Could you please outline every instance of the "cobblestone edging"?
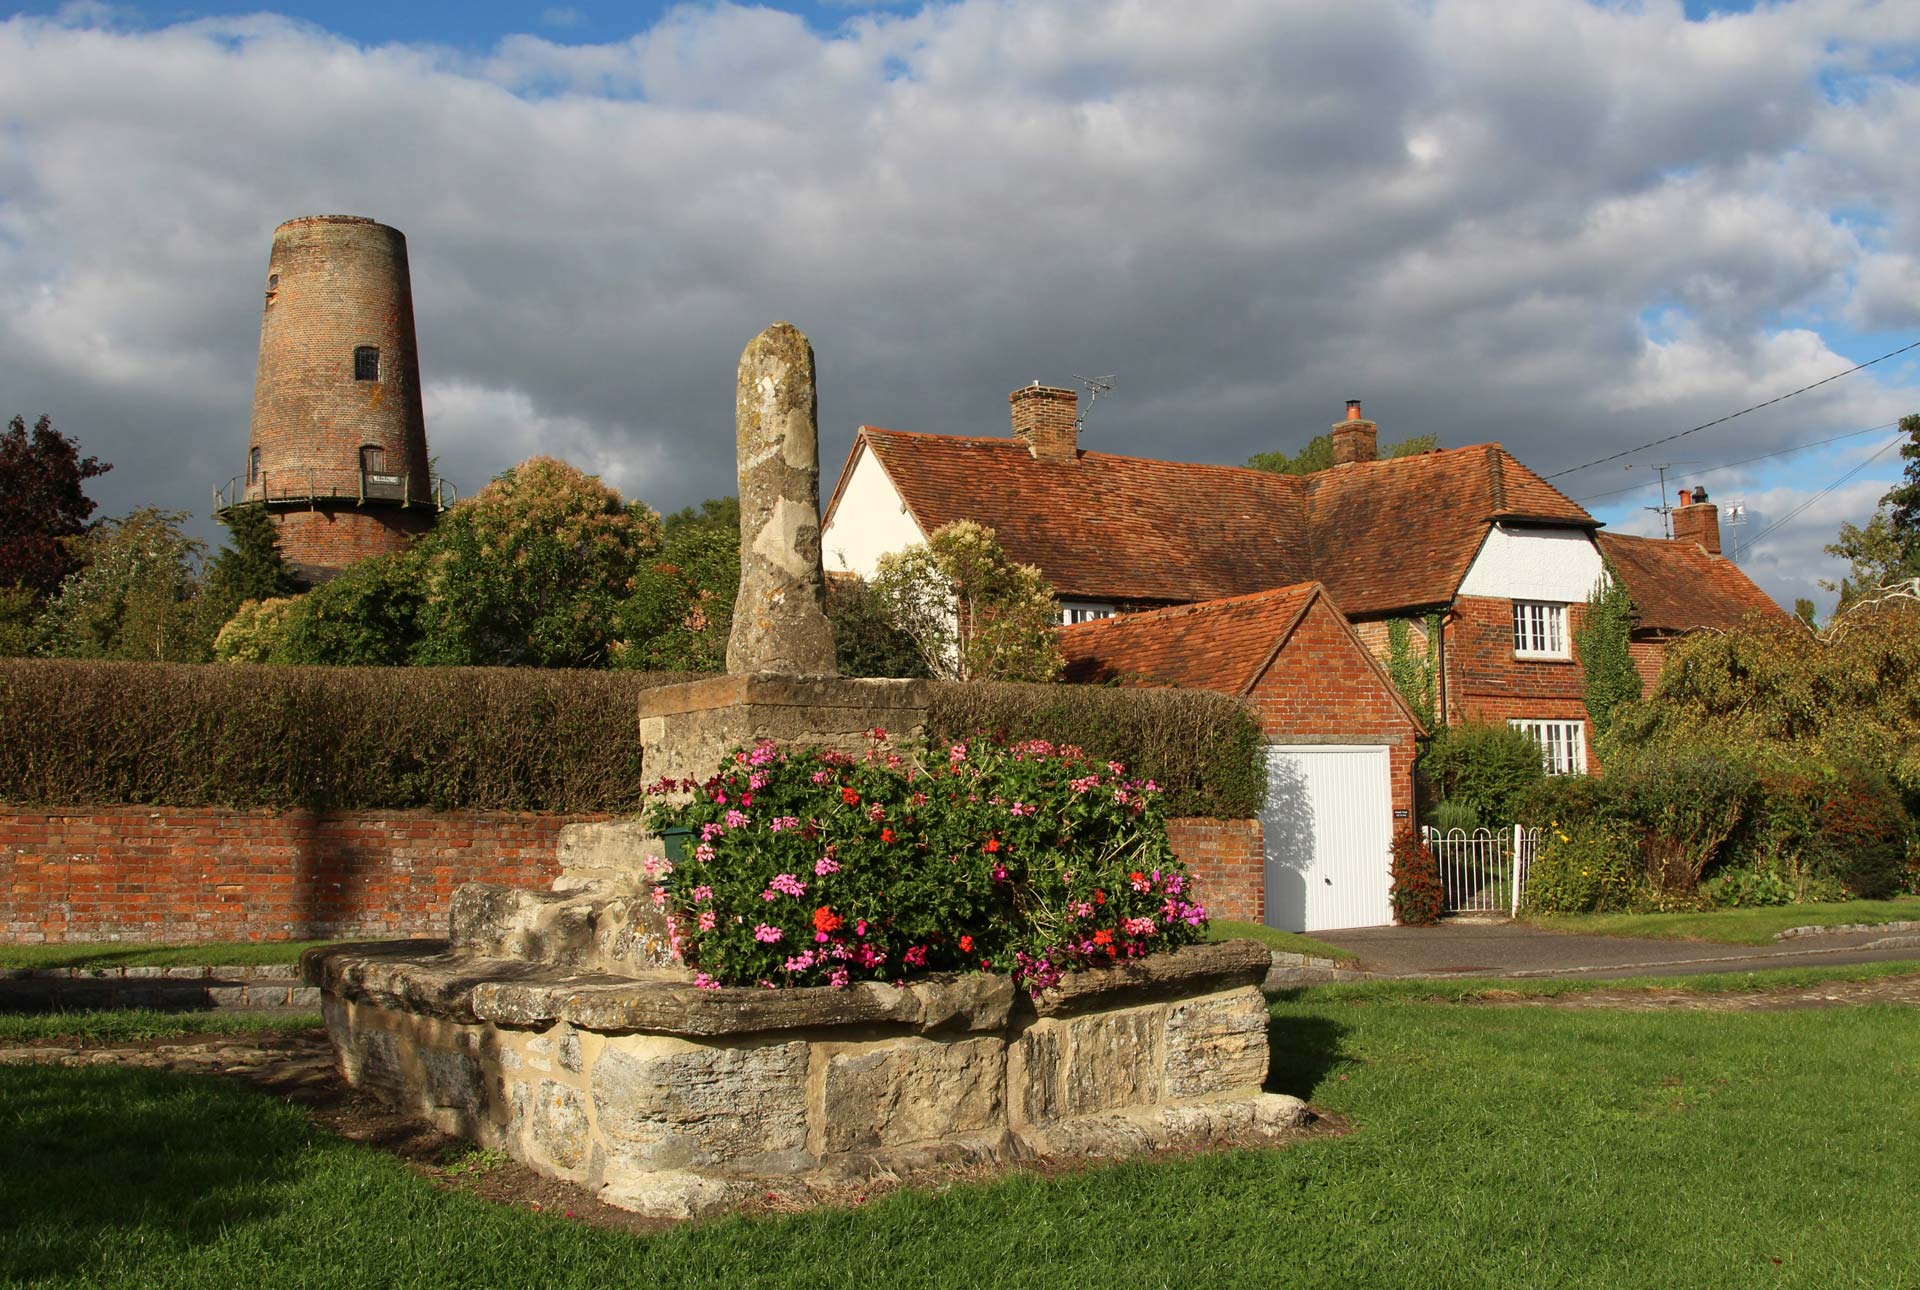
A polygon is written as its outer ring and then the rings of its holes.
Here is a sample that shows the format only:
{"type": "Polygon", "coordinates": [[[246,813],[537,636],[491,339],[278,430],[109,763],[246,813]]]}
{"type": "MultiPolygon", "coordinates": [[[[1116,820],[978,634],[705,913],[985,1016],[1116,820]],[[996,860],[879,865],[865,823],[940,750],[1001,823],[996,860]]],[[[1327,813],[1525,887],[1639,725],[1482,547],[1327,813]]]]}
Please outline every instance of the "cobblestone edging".
{"type": "Polygon", "coordinates": [[[1920,931],[1920,920],[1903,920],[1880,923],[1857,923],[1826,925],[1811,925],[1788,928],[1776,933],[1773,938],[1776,942],[1810,936],[1883,932],[1887,933],[1920,931]]]}
{"type": "Polygon", "coordinates": [[[146,1007],[211,1009],[319,1008],[319,990],[302,982],[296,963],[240,966],[107,967],[0,969],[0,1010],[77,1007],[92,1008],[123,1008],[146,1007]]]}

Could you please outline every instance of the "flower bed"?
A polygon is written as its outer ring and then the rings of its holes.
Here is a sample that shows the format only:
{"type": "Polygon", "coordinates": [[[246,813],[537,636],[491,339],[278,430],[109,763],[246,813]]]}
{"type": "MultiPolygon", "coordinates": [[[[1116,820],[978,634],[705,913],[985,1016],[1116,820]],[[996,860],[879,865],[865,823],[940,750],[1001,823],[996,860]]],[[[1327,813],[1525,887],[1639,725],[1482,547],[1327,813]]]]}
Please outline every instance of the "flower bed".
{"type": "Polygon", "coordinates": [[[655,899],[667,910],[672,944],[703,985],[846,986],[857,980],[901,981],[924,972],[974,969],[1010,973],[1022,989],[1041,991],[1067,971],[1130,959],[1197,941],[1206,923],[1205,909],[1188,899],[1189,875],[1172,855],[1154,781],[1131,778],[1120,763],[1092,761],[1076,748],[1035,740],[1000,746],[952,745],[935,767],[904,756],[877,730],[864,756],[766,743],[733,752],[723,772],[705,782],[662,781],[647,815],[651,830],[691,829],[689,849],[677,862],[660,863],[655,899]]]}

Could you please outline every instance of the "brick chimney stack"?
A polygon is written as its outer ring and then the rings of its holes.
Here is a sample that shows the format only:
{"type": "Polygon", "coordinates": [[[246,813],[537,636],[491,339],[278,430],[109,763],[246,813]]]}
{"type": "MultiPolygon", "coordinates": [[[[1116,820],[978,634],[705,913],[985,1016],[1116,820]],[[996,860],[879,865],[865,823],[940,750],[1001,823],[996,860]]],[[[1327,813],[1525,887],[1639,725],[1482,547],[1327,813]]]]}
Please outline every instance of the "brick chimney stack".
{"type": "Polygon", "coordinates": [[[1375,422],[1364,418],[1360,399],[1348,399],[1346,405],[1346,417],[1332,427],[1333,458],[1335,465],[1375,461],[1378,455],[1377,426],[1375,422]]]}
{"type": "Polygon", "coordinates": [[[1672,513],[1674,541],[1697,543],[1712,555],[1722,555],[1718,504],[1709,500],[1706,489],[1697,487],[1679,490],[1679,504],[1672,513]]]}
{"type": "Polygon", "coordinates": [[[1077,460],[1077,393],[1072,390],[1041,386],[1037,381],[1009,394],[1013,435],[1024,442],[1035,459],[1056,464],[1071,464],[1077,460]]]}

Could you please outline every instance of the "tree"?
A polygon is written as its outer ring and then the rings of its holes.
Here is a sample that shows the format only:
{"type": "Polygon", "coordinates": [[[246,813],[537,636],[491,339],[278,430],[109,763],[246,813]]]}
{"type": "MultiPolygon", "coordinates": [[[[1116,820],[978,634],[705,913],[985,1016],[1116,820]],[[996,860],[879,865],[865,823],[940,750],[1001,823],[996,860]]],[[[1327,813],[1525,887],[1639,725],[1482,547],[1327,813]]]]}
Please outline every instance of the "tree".
{"type": "Polygon", "coordinates": [[[263,601],[290,597],[299,589],[294,572],[277,547],[277,527],[263,505],[244,505],[229,510],[224,517],[231,543],[216,555],[207,571],[205,593],[211,613],[224,623],[243,602],[250,600],[263,601]]]}
{"type": "Polygon", "coordinates": [[[23,585],[42,597],[53,594],[64,578],[78,566],[78,557],[65,541],[85,533],[96,504],[84,494],[84,481],[106,473],[112,467],[91,456],[81,458],[77,444],[53,428],[49,416],[40,416],[29,437],[23,418],[15,416],[0,437],[0,587],[23,585]]]}
{"type": "Polygon", "coordinates": [[[1816,605],[1812,599],[1807,597],[1799,597],[1795,600],[1793,612],[1794,617],[1810,628],[1818,630],[1816,605]]]}
{"type": "Polygon", "coordinates": [[[737,495],[705,499],[696,507],[690,506],[665,517],[663,524],[664,532],[668,537],[686,527],[703,527],[731,531],[737,536],[740,526],[740,509],[737,495]]]}
{"type": "Polygon", "coordinates": [[[1583,623],[1573,638],[1583,671],[1585,701],[1597,740],[1607,737],[1619,709],[1641,697],[1645,686],[1629,652],[1630,635],[1636,610],[1624,581],[1610,565],[1589,597],[1583,623]]]}
{"type": "Polygon", "coordinates": [[[620,668],[679,671],[723,671],[739,580],[739,535],[737,502],[730,498],[709,500],[702,509],[722,506],[722,513],[710,519],[689,520],[691,507],[671,517],[658,556],[634,573],[631,592],[618,609],[619,638],[610,653],[613,665],[620,668]],[[727,524],[723,504],[732,502],[732,522],[727,524]]]}
{"type": "Polygon", "coordinates": [[[426,556],[418,543],[411,549],[358,561],[336,577],[282,608],[269,608],[274,602],[261,602],[248,620],[238,613],[229,625],[241,634],[226,646],[237,659],[244,654],[275,663],[348,666],[401,666],[417,661],[422,639],[421,618],[426,608],[425,572],[426,556]]]}
{"type": "Polygon", "coordinates": [[[222,627],[214,640],[213,654],[216,661],[234,663],[263,663],[282,660],[291,623],[302,602],[301,598],[279,597],[263,600],[249,599],[242,602],[222,627]]]}
{"type": "Polygon", "coordinates": [[[188,513],[148,508],[102,523],[81,536],[64,539],[80,567],[62,582],[40,620],[45,652],[66,657],[197,662],[208,658],[214,625],[205,622],[200,611],[197,566],[205,546],[180,532],[188,513]]]}
{"type": "Polygon", "coordinates": [[[659,516],[641,504],[624,505],[619,494],[596,478],[556,459],[538,456],[503,473],[473,497],[455,506],[415,548],[424,556],[426,599],[420,618],[421,640],[414,661],[433,664],[514,665],[589,667],[605,665],[619,630],[618,611],[643,560],[661,545],[659,516]]]}
{"type": "Polygon", "coordinates": [[[856,677],[923,678],[931,674],[912,637],[894,627],[873,587],[861,578],[830,576],[826,588],[826,611],[835,641],[837,665],[842,675],[856,677]]]}
{"type": "Polygon", "coordinates": [[[1890,507],[1884,501],[1865,528],[1843,522],[1835,542],[1825,547],[1825,553],[1849,561],[1849,571],[1837,582],[1822,579],[1819,584],[1823,589],[1839,593],[1837,611],[1844,611],[1861,598],[1886,585],[1920,574],[1920,559],[1904,545],[1894,523],[1890,507]]]}
{"type": "MultiPolygon", "coordinates": [[[[1327,433],[1317,436],[1308,442],[1298,455],[1291,456],[1283,451],[1255,454],[1245,463],[1251,468],[1285,475],[1304,475],[1331,468],[1334,464],[1332,434],[1327,433]]],[[[1394,445],[1388,445],[1381,454],[1384,458],[1393,459],[1418,455],[1438,448],[1437,436],[1429,434],[1413,437],[1394,445]]]]}
{"type": "Polygon", "coordinates": [[[1015,564],[1007,558],[993,530],[972,521],[958,521],[936,530],[928,541],[882,557],[872,586],[893,625],[913,639],[932,674],[943,679],[1046,681],[1056,678],[1064,665],[1054,630],[1059,614],[1052,591],[1036,566],[1015,564]]]}
{"type": "Polygon", "coordinates": [[[1883,504],[1891,508],[1889,517],[1892,529],[1901,545],[1906,565],[1910,571],[1920,571],[1920,413],[1902,417],[1898,428],[1909,440],[1901,448],[1901,457],[1907,462],[1903,482],[1883,496],[1883,504]]]}

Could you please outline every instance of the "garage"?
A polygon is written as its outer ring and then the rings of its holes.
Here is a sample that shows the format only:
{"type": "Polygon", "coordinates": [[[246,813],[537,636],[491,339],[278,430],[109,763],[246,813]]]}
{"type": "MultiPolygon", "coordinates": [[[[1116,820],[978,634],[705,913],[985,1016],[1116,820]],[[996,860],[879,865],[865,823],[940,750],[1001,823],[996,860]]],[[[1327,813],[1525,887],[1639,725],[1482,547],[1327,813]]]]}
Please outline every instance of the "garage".
{"type": "Polygon", "coordinates": [[[1393,808],[1391,748],[1386,745],[1345,744],[1339,745],[1276,745],[1268,748],[1268,804],[1261,816],[1265,851],[1265,923],[1289,931],[1317,931],[1380,925],[1392,921],[1389,865],[1393,808]]]}

